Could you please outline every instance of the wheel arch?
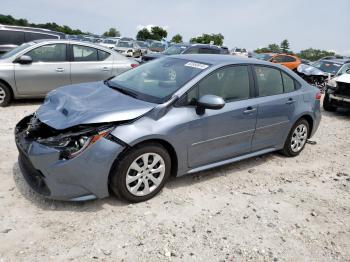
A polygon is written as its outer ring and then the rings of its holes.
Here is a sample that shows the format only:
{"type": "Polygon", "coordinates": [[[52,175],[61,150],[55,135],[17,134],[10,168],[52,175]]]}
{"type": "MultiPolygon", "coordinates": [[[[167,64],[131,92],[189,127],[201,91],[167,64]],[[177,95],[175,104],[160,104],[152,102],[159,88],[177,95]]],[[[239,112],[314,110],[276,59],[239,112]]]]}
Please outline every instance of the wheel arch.
{"type": "Polygon", "coordinates": [[[314,127],[314,121],[313,117],[309,114],[304,114],[298,117],[296,121],[295,121],[293,125],[298,121],[301,119],[305,119],[308,122],[310,130],[308,133],[308,138],[310,138],[314,127]]]}

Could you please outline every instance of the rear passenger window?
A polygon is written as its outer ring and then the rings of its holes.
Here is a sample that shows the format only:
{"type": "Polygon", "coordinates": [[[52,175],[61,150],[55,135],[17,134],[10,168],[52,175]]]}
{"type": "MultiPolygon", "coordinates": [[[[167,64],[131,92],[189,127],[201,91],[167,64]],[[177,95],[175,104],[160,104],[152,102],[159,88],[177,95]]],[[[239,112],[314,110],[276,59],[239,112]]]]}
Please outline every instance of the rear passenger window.
{"type": "Polygon", "coordinates": [[[18,31],[14,31],[0,30],[0,45],[11,44],[15,45],[19,45],[25,42],[24,39],[24,32],[18,31]]]}
{"type": "Polygon", "coordinates": [[[46,34],[37,33],[27,32],[25,34],[25,40],[26,42],[42,39],[57,39],[58,37],[59,36],[55,36],[46,34]]]}
{"type": "Polygon", "coordinates": [[[106,59],[110,56],[110,53],[100,50],[98,50],[98,60],[101,61],[105,60],[106,59]]]}
{"type": "Polygon", "coordinates": [[[256,75],[259,93],[259,96],[268,96],[275,95],[283,93],[283,84],[281,74],[279,70],[274,68],[259,66],[254,66],[256,75]]]}
{"type": "Polygon", "coordinates": [[[284,87],[284,92],[291,92],[295,90],[295,84],[293,79],[286,74],[282,72],[283,83],[284,87]]]}
{"type": "Polygon", "coordinates": [[[297,60],[294,58],[289,56],[285,56],[284,62],[294,62],[297,60]]]}
{"type": "Polygon", "coordinates": [[[90,47],[77,45],[73,45],[73,55],[74,61],[98,61],[98,56],[97,49],[90,47]]]}

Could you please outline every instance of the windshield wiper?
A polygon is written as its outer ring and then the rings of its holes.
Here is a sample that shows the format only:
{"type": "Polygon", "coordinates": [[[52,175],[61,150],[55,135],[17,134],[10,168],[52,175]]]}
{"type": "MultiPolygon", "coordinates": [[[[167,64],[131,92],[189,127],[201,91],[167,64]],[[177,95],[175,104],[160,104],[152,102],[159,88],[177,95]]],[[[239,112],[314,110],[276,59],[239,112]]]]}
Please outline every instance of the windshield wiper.
{"type": "Polygon", "coordinates": [[[104,84],[111,88],[116,90],[122,93],[132,97],[135,98],[139,97],[138,96],[137,94],[129,90],[127,90],[118,86],[113,85],[108,81],[110,80],[106,80],[105,79],[104,84]]]}

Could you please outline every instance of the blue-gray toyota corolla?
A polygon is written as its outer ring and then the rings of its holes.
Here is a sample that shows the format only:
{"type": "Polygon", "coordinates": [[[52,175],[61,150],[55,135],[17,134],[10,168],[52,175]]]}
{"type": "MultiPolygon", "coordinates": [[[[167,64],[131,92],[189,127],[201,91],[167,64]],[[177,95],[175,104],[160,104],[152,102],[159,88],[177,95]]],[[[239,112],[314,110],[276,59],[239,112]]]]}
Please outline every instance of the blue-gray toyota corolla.
{"type": "Polygon", "coordinates": [[[279,151],[288,156],[297,156],[303,149],[307,141],[316,131],[320,122],[320,92],[288,69],[268,62],[221,55],[180,55],[161,58],[145,64],[106,81],[80,84],[62,87],[48,94],[43,104],[35,113],[22,119],[17,125],[15,131],[16,144],[19,150],[19,165],[26,180],[33,189],[44,196],[52,199],[76,201],[107,197],[111,192],[128,201],[135,202],[145,201],[158,193],[171,175],[179,176],[204,170],[274,151],[279,151]]]}

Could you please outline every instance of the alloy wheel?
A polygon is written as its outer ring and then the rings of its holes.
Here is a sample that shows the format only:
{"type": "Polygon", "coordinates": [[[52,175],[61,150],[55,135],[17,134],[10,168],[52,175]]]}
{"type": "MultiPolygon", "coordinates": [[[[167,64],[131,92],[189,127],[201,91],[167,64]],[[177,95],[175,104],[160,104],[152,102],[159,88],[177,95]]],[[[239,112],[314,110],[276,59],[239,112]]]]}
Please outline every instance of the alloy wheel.
{"type": "Polygon", "coordinates": [[[4,102],[5,100],[6,94],[4,89],[0,86],[0,104],[4,102]]]}
{"type": "Polygon", "coordinates": [[[291,138],[291,148],[293,152],[298,152],[302,149],[305,144],[307,140],[308,132],[308,130],[305,124],[301,124],[297,126],[294,131],[291,138]]]}
{"type": "Polygon", "coordinates": [[[165,163],[163,158],[159,154],[153,153],[145,153],[135,159],[129,167],[126,176],[126,186],[128,191],[132,194],[136,196],[144,196],[149,194],[153,192],[162,182],[164,178],[165,172],[165,163]]]}

